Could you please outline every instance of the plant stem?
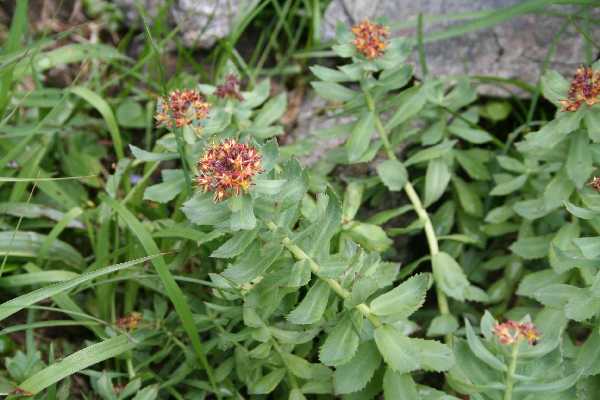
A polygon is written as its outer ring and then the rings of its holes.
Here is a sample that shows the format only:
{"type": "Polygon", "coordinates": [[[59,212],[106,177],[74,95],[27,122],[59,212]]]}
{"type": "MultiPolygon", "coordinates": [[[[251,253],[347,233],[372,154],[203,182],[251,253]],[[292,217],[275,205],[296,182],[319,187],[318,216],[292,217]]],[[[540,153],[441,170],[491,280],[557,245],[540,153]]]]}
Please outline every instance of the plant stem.
{"type": "Polygon", "coordinates": [[[183,168],[184,175],[186,183],[186,187],[185,192],[189,195],[191,192],[192,187],[191,174],[191,169],[186,155],[185,148],[185,141],[184,141],[182,128],[176,128],[173,130],[176,140],[177,148],[180,156],[183,168]]]}
{"type": "MultiPolygon", "coordinates": [[[[425,208],[418,194],[411,183],[407,181],[403,188],[417,215],[423,224],[425,233],[427,240],[430,253],[432,258],[439,253],[439,248],[437,239],[434,228],[428,213],[425,208]]],[[[374,102],[372,97],[368,91],[364,90],[366,100],[369,111],[374,113],[375,125],[383,144],[388,158],[392,160],[398,160],[394,152],[389,140],[388,133],[382,123],[376,111],[374,102]]],[[[442,315],[450,314],[449,310],[448,301],[446,296],[441,289],[439,284],[436,281],[436,290],[438,307],[442,315]]],[[[447,335],[446,340],[449,344],[451,341],[451,335],[447,335]]],[[[436,275],[434,272],[434,280],[436,275]]]]}
{"type": "MultiPolygon", "coordinates": [[[[296,259],[300,261],[304,260],[308,262],[312,272],[320,279],[327,283],[334,292],[342,298],[346,299],[350,297],[350,292],[343,288],[337,280],[330,278],[321,277],[319,274],[321,268],[315,261],[298,246],[294,244],[290,238],[286,236],[281,241],[285,248],[293,254],[296,259]]],[[[368,305],[361,303],[354,307],[365,317],[372,323],[375,328],[382,326],[382,323],[377,316],[373,314],[368,305]]],[[[271,231],[276,232],[278,229],[277,225],[270,221],[266,221],[266,225],[271,231]]]]}
{"type": "Polygon", "coordinates": [[[514,382],[514,375],[516,370],[519,348],[520,341],[516,341],[513,345],[509,367],[507,372],[506,381],[506,387],[503,399],[506,400],[512,400],[512,394],[514,382]]]}

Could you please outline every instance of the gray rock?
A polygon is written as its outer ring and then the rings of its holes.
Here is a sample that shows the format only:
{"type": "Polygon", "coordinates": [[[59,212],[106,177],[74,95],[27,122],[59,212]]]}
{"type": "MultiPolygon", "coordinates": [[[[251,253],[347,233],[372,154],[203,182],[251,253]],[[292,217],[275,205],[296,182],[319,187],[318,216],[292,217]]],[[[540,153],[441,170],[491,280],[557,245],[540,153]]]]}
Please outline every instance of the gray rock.
{"type": "MultiPolygon", "coordinates": [[[[489,28],[472,32],[453,38],[430,42],[425,45],[426,58],[430,72],[435,75],[455,76],[464,74],[516,78],[531,84],[536,84],[541,67],[553,41],[565,22],[565,18],[552,15],[547,11],[553,11],[573,13],[578,9],[570,6],[554,6],[536,10],[532,13],[515,17],[489,28]]],[[[409,21],[416,21],[419,12],[426,16],[449,16],[459,14],[487,11],[521,4],[523,0],[482,0],[476,1],[454,0],[333,0],[325,12],[323,32],[326,39],[334,38],[335,27],[338,22],[351,25],[365,18],[387,17],[392,25],[409,21]]],[[[556,44],[555,56],[551,59],[550,67],[559,71],[569,77],[574,73],[575,68],[586,61],[584,38],[570,23],[556,44]]],[[[425,35],[446,30],[450,27],[463,24],[472,20],[464,20],[457,21],[425,22],[425,35]]],[[[483,86],[479,92],[490,94],[506,95],[507,93],[497,88],[483,86]]],[[[415,35],[415,27],[403,29],[392,29],[394,35],[415,35]]],[[[596,41],[600,40],[600,27],[597,23],[593,28],[592,35],[596,41]]],[[[595,18],[600,17],[600,7],[596,7],[592,12],[595,18]]]]}
{"type": "MultiPolygon", "coordinates": [[[[231,31],[238,13],[248,9],[251,0],[174,0],[169,11],[169,15],[173,26],[178,26],[180,34],[186,47],[211,48],[217,40],[227,36],[231,31]]],[[[112,0],[122,8],[129,23],[135,22],[140,17],[135,4],[141,4],[150,17],[156,16],[159,8],[164,4],[164,0],[112,0]]]]}

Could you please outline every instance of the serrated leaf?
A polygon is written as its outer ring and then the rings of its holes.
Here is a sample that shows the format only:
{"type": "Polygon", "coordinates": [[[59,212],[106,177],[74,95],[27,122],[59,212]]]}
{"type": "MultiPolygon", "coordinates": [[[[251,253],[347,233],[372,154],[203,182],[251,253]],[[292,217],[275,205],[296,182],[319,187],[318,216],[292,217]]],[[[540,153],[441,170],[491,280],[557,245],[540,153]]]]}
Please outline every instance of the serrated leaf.
{"type": "Polygon", "coordinates": [[[548,235],[544,236],[540,236],[520,238],[508,248],[515,254],[527,260],[543,258],[547,256],[552,238],[552,235],[548,235]]]}
{"type": "Polygon", "coordinates": [[[576,187],[581,189],[588,179],[593,170],[592,159],[592,154],[589,141],[587,135],[582,131],[572,133],[566,164],[566,170],[569,177],[576,187]]]}
{"type": "Polygon", "coordinates": [[[360,344],[353,358],[348,362],[336,368],[333,377],[334,387],[336,394],[344,394],[356,392],[364,388],[371,379],[379,366],[381,361],[381,357],[376,347],[372,341],[368,341],[360,344]]]}
{"type": "Polygon", "coordinates": [[[319,358],[322,363],[329,366],[335,366],[342,365],[349,361],[355,354],[359,344],[359,337],[354,328],[350,315],[346,315],[334,328],[329,334],[320,349],[319,354],[319,358]]]}
{"type": "Polygon", "coordinates": [[[544,97],[555,105],[560,107],[560,101],[566,99],[568,92],[570,84],[561,74],[554,70],[550,70],[542,75],[541,82],[542,90],[544,97]]]}
{"type": "Polygon", "coordinates": [[[587,110],[584,116],[584,120],[587,130],[589,137],[593,142],[598,143],[600,142],[600,111],[598,107],[592,107],[587,110]]]}
{"type": "Polygon", "coordinates": [[[232,237],[211,253],[211,257],[220,258],[232,258],[242,253],[256,238],[258,232],[255,230],[248,231],[244,231],[236,232],[232,237]]]}
{"type": "Polygon", "coordinates": [[[431,322],[427,331],[426,335],[429,337],[439,336],[443,336],[447,334],[455,332],[459,326],[457,319],[453,315],[449,314],[443,314],[435,317],[431,322]]]}
{"type": "Polygon", "coordinates": [[[210,196],[204,193],[198,193],[189,200],[184,203],[182,207],[182,211],[191,222],[198,225],[215,225],[227,220],[230,216],[230,212],[229,208],[225,202],[215,203],[210,196]]]}
{"type": "Polygon", "coordinates": [[[419,369],[420,365],[418,351],[414,348],[410,339],[389,325],[383,325],[375,330],[374,335],[375,341],[380,352],[388,366],[398,373],[407,373],[419,369]]]}
{"type": "Polygon", "coordinates": [[[452,350],[444,344],[437,341],[417,338],[409,338],[412,347],[417,351],[420,368],[427,371],[437,371],[437,372],[449,370],[454,364],[454,358],[452,350]]]}
{"type": "Polygon", "coordinates": [[[321,319],[327,305],[330,291],[328,284],[322,280],[318,280],[309,290],[307,294],[296,308],[288,314],[287,319],[292,323],[300,325],[312,324],[317,322],[321,319]]]}
{"type": "Polygon", "coordinates": [[[370,307],[375,314],[381,316],[394,315],[402,319],[406,318],[412,314],[424,304],[427,290],[430,284],[431,278],[431,274],[418,274],[408,279],[392,290],[379,296],[372,301],[370,307]]]}

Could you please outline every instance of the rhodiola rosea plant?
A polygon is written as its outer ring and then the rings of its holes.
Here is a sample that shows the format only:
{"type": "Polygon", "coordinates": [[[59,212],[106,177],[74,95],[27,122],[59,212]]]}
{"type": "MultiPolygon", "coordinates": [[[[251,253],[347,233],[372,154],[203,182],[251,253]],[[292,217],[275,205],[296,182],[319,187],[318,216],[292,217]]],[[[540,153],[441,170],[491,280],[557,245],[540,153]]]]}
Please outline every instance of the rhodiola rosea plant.
{"type": "MultiPolygon", "coordinates": [[[[14,396],[43,396],[56,391],[55,383],[84,368],[96,393],[103,399],[189,398],[362,399],[595,399],[600,389],[598,374],[600,286],[596,265],[600,256],[600,185],[593,166],[600,157],[600,66],[581,67],[570,81],[551,71],[542,78],[543,95],[558,108],[554,117],[522,137],[495,137],[484,128],[489,112],[480,107],[471,79],[431,77],[421,56],[421,78],[414,77],[409,58],[414,43],[406,38],[391,38],[387,26],[365,20],[353,27],[339,27],[333,51],[343,60],[337,67],[312,66],[314,90],[350,121],[314,134],[344,139],[315,166],[303,167],[292,155],[294,147],[280,148],[276,138],[284,132],[278,122],[286,110],[286,94],[272,96],[267,79],[246,91],[233,68],[212,84],[176,85],[157,100],[155,120],[159,137],[151,150],[130,145],[133,160],[121,156],[108,180],[98,208],[86,213],[99,256],[85,271],[75,250],[72,261],[82,274],[0,304],[1,319],[48,297],[76,320],[86,314],[65,292],[108,275],[94,290],[101,299],[115,299],[125,281],[122,317],[106,303],[91,308],[100,321],[113,319],[115,323],[90,326],[95,342],[65,358],[43,365],[38,355],[19,354],[7,360],[14,396]],[[140,259],[104,267],[124,254],[107,254],[109,241],[124,245],[126,255],[140,259]],[[397,238],[425,245],[403,255],[397,238]],[[86,368],[112,357],[116,360],[102,372],[86,368]],[[167,161],[159,183],[149,185],[152,175],[167,161]],[[337,167],[349,172],[341,179],[329,173],[337,167]],[[128,177],[140,173],[132,189],[128,177]],[[146,280],[150,267],[158,280],[146,280]],[[151,262],[148,271],[135,266],[151,262]]],[[[40,269],[31,262],[25,269],[34,274],[40,269]]],[[[77,96],[95,99],[80,88],[77,96]]]]}

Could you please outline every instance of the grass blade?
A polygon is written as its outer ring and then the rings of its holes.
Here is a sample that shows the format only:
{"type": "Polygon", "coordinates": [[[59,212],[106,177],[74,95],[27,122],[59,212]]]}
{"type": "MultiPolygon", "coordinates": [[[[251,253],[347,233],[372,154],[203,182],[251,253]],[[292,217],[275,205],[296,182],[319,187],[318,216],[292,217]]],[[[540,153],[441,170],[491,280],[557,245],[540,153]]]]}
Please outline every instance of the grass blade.
{"type": "Polygon", "coordinates": [[[157,258],[160,254],[153,255],[122,263],[109,266],[90,272],[83,274],[78,277],[65,282],[59,283],[38,289],[0,304],[0,321],[5,319],[21,310],[42,300],[62,293],[90,280],[115,272],[126,269],[144,262],[157,258]]]}
{"type": "MultiPolygon", "coordinates": [[[[212,370],[208,363],[204,353],[198,332],[193,320],[193,316],[185,297],[168,268],[162,256],[152,259],[152,262],[178,315],[181,320],[183,327],[190,339],[193,348],[200,361],[204,367],[215,392],[218,393],[214,379],[212,370]]],[[[137,218],[119,202],[109,197],[105,196],[104,200],[125,222],[131,231],[137,238],[145,250],[149,254],[158,254],[159,250],[151,235],[137,218]]]]}
{"type": "Polygon", "coordinates": [[[122,335],[111,338],[87,347],[74,353],[60,361],[49,366],[32,376],[20,384],[19,388],[34,395],[40,392],[55,383],[90,366],[100,362],[117,356],[134,348],[147,338],[148,334],[140,333],[132,335],[122,335]]]}

